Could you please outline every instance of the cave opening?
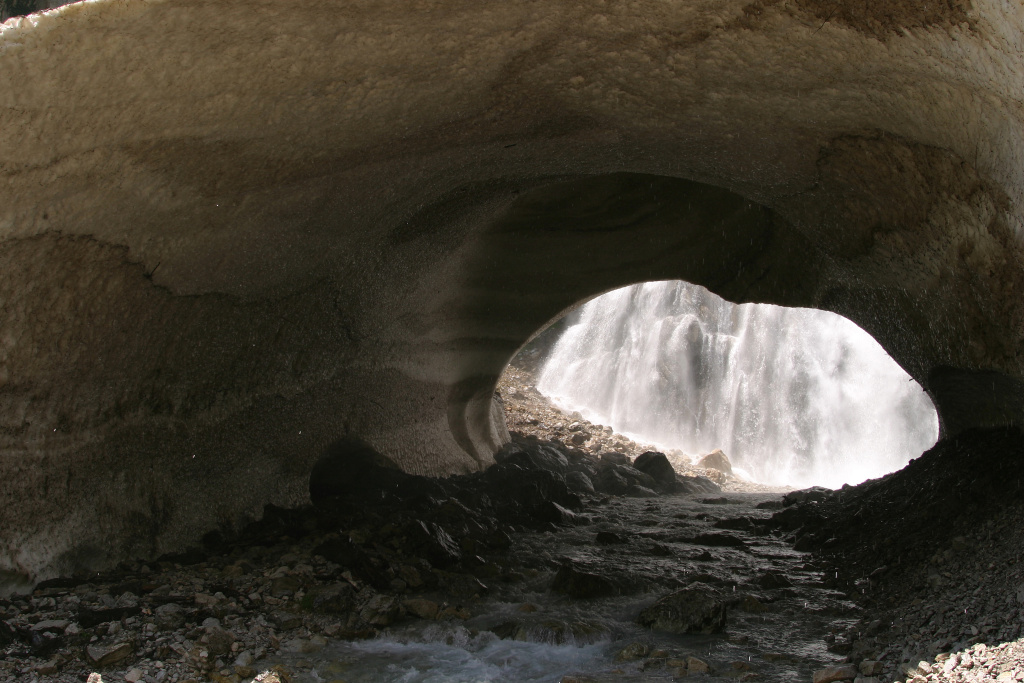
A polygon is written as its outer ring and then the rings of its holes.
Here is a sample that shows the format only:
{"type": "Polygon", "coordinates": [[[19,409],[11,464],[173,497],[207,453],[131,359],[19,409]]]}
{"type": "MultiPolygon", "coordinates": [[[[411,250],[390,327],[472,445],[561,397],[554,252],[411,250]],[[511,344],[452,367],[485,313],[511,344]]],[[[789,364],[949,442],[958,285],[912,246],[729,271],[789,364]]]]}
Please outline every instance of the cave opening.
{"type": "Polygon", "coordinates": [[[698,471],[721,483],[753,483],[788,489],[821,486],[834,489],[877,478],[901,468],[936,443],[940,429],[936,410],[926,391],[893,360],[871,335],[843,316],[826,311],[761,304],[733,304],[701,287],[677,279],[625,286],[592,299],[564,315],[523,347],[506,369],[500,382],[509,429],[559,440],[597,455],[605,451],[619,451],[635,457],[646,450],[664,451],[678,472],[698,471]]]}

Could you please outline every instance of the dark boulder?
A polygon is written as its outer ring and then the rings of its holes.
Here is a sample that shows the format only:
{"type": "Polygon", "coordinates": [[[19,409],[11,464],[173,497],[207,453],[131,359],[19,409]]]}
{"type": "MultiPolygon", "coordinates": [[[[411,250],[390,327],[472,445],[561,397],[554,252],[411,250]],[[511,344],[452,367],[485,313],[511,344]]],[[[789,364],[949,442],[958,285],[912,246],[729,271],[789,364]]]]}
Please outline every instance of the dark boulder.
{"type": "Polygon", "coordinates": [[[585,571],[568,561],[558,571],[551,586],[552,591],[563,594],[575,599],[584,599],[604,597],[619,595],[621,591],[615,582],[600,575],[585,571]]]}
{"type": "Polygon", "coordinates": [[[659,452],[649,451],[642,454],[635,459],[633,463],[633,467],[651,477],[660,484],[665,485],[675,484],[676,480],[676,472],[667,458],[667,456],[659,452]]]}
{"type": "Polygon", "coordinates": [[[680,634],[702,633],[707,634],[719,632],[724,629],[726,618],[726,605],[719,597],[717,591],[710,586],[700,583],[693,583],[687,587],[663,597],[641,612],[637,619],[637,623],[642,626],[680,634]]]}
{"type": "Polygon", "coordinates": [[[437,524],[420,520],[414,520],[406,527],[406,535],[409,541],[410,549],[426,558],[434,566],[443,568],[459,562],[463,557],[459,546],[445,530],[437,524]]]}
{"type": "Polygon", "coordinates": [[[820,502],[828,499],[834,493],[831,489],[815,486],[806,489],[790,492],[783,497],[783,505],[788,507],[797,504],[803,503],[820,502]]]}
{"type": "Polygon", "coordinates": [[[532,511],[533,517],[539,521],[553,524],[561,526],[566,526],[578,524],[581,519],[576,514],[552,501],[545,501],[532,511]]]}
{"type": "Polygon", "coordinates": [[[315,588],[305,595],[303,602],[303,606],[318,614],[346,614],[352,611],[356,602],[356,591],[349,583],[336,583],[315,588]]]}
{"type": "Polygon", "coordinates": [[[609,451],[603,453],[599,456],[600,466],[621,465],[630,465],[631,462],[628,456],[622,453],[609,451]]]}
{"type": "Polygon", "coordinates": [[[569,469],[569,460],[557,447],[534,441],[519,440],[505,445],[494,457],[496,463],[511,462],[527,469],[543,469],[563,474],[569,469]]]}
{"type": "Polygon", "coordinates": [[[612,464],[602,469],[597,475],[593,483],[596,490],[605,493],[617,495],[629,495],[631,487],[642,487],[652,492],[656,488],[657,484],[653,478],[631,466],[612,464]]]}
{"type": "Polygon", "coordinates": [[[601,545],[606,545],[623,544],[627,542],[625,538],[613,532],[607,531],[601,531],[596,534],[595,542],[601,545]]]}
{"type": "Polygon", "coordinates": [[[593,493],[595,489],[591,479],[587,474],[579,471],[570,471],[565,476],[565,480],[568,487],[575,491],[585,493],[593,493]]]}
{"type": "Polygon", "coordinates": [[[722,491],[720,486],[708,478],[703,476],[679,476],[672,492],[679,493],[718,493],[722,491]]]}

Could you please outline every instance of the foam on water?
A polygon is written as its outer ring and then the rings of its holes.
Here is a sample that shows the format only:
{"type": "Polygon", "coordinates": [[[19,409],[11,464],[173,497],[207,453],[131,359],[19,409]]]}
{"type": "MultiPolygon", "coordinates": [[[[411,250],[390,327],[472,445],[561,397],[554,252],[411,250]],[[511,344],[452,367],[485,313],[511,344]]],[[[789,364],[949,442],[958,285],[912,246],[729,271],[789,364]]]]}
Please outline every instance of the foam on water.
{"type": "Polygon", "coordinates": [[[630,286],[598,297],[574,312],[573,322],[554,348],[539,377],[537,388],[564,409],[578,411],[592,422],[607,425],[636,440],[696,456],[721,447],[737,466],[758,482],[796,486],[853,484],[894,471],[935,443],[939,426],[933,404],[918,384],[892,360],[870,335],[843,317],[823,311],[750,304],[736,306],[696,286],[675,280],[630,286]]]}
{"type": "Polygon", "coordinates": [[[333,671],[320,674],[321,679],[331,680],[331,674],[338,674],[350,683],[503,683],[553,681],[568,673],[598,667],[606,655],[607,643],[579,646],[502,640],[487,631],[472,634],[464,628],[438,627],[415,637],[390,636],[374,640],[340,643],[332,648],[333,671]]]}

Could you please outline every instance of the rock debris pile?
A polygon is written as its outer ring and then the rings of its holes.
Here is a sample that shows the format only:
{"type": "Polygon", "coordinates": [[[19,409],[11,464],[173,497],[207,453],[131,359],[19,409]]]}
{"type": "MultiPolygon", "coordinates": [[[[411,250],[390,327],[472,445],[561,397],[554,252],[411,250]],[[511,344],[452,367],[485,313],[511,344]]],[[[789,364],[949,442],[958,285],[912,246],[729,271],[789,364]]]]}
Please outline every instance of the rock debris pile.
{"type": "Polygon", "coordinates": [[[843,590],[864,607],[866,616],[848,628],[828,636],[831,651],[847,654],[851,662],[877,661],[870,674],[879,680],[972,682],[1024,680],[1024,520],[1024,437],[1017,429],[970,430],[941,441],[902,470],[885,477],[835,491],[816,489],[791,493],[784,501],[789,505],[768,524],[787,533],[798,549],[814,550],[825,569],[826,584],[843,590]]]}
{"type": "MultiPolygon", "coordinates": [[[[498,392],[504,404],[506,421],[510,431],[533,436],[543,440],[557,440],[598,458],[605,453],[617,453],[627,456],[632,460],[647,452],[660,450],[654,445],[639,443],[614,431],[610,426],[592,424],[578,412],[567,413],[556,406],[536,388],[533,368],[538,362],[518,364],[518,357],[505,369],[498,386],[498,392]]],[[[720,485],[725,491],[782,492],[790,488],[769,486],[747,481],[734,474],[728,456],[719,449],[695,459],[679,450],[669,450],[665,454],[674,470],[683,475],[705,477],[720,485]]]]}

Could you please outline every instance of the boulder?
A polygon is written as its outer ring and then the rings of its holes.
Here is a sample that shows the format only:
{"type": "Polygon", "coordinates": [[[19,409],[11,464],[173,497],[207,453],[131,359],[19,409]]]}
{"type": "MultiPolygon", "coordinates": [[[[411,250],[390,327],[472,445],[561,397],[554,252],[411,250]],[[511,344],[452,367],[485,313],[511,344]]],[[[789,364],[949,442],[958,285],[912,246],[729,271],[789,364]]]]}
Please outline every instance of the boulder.
{"type": "Polygon", "coordinates": [[[595,489],[591,479],[587,474],[577,471],[570,471],[565,476],[565,480],[566,484],[571,490],[584,493],[593,493],[595,489]]]}
{"type": "Polygon", "coordinates": [[[207,638],[207,648],[211,655],[216,656],[224,655],[230,652],[235,639],[234,635],[217,624],[211,624],[205,627],[207,638]]]}
{"type": "Polygon", "coordinates": [[[827,499],[834,491],[823,487],[815,486],[806,489],[790,492],[783,497],[783,505],[788,507],[793,505],[802,503],[819,502],[827,499]]]}
{"type": "Polygon", "coordinates": [[[597,491],[618,495],[628,495],[631,487],[642,487],[652,492],[657,485],[653,478],[629,465],[611,464],[601,470],[597,475],[593,483],[597,491]]]}
{"type": "Polygon", "coordinates": [[[436,602],[422,598],[412,598],[406,600],[402,603],[406,612],[422,619],[428,620],[432,620],[436,619],[440,611],[440,607],[436,602]]]}
{"type": "Polygon", "coordinates": [[[627,542],[625,538],[613,532],[607,531],[602,531],[597,533],[595,539],[596,543],[603,545],[623,544],[627,542]]]}
{"type": "Polygon", "coordinates": [[[372,626],[384,627],[388,626],[392,623],[399,617],[401,610],[401,605],[396,597],[387,595],[377,594],[368,601],[363,607],[360,612],[360,618],[368,624],[372,626]]]}
{"type": "Polygon", "coordinates": [[[666,455],[659,452],[649,451],[642,454],[635,459],[633,463],[633,467],[651,477],[657,482],[664,485],[674,484],[676,481],[676,473],[666,455]]]}
{"type": "Polygon", "coordinates": [[[705,469],[713,469],[728,474],[732,474],[732,469],[731,464],[728,458],[720,448],[716,450],[700,457],[697,463],[697,467],[705,469]]]}
{"type": "Polygon", "coordinates": [[[630,465],[631,463],[629,457],[622,453],[609,451],[602,453],[599,457],[600,465],[630,465]]]}
{"type": "Polygon", "coordinates": [[[542,522],[546,522],[561,526],[577,524],[578,520],[577,515],[571,511],[552,501],[546,501],[538,506],[532,513],[534,518],[542,522]]]}
{"type": "Polygon", "coordinates": [[[583,570],[570,562],[566,562],[558,571],[551,586],[552,591],[564,594],[576,599],[585,599],[618,595],[622,592],[612,580],[583,570]]]}
{"type": "Polygon", "coordinates": [[[460,561],[462,556],[459,546],[445,530],[437,524],[420,520],[414,520],[406,527],[406,535],[409,541],[409,546],[411,550],[422,555],[434,566],[444,568],[460,561]]]}
{"type": "Polygon", "coordinates": [[[307,593],[302,603],[315,613],[326,614],[346,614],[352,610],[356,595],[355,589],[349,584],[344,582],[340,582],[316,588],[307,593]]]}
{"type": "Polygon", "coordinates": [[[702,583],[693,583],[687,587],[663,597],[642,611],[636,620],[639,625],[680,634],[700,633],[707,634],[718,632],[724,629],[726,618],[726,606],[712,587],[702,583]]]}
{"type": "Polygon", "coordinates": [[[126,659],[132,655],[134,648],[132,644],[128,642],[124,642],[112,645],[88,645],[85,650],[88,661],[98,668],[102,668],[116,664],[126,659]]]}
{"type": "Polygon", "coordinates": [[[185,622],[185,613],[183,608],[179,605],[175,603],[168,603],[159,606],[154,611],[155,622],[158,628],[164,631],[171,630],[175,630],[183,626],[185,622]]]}

